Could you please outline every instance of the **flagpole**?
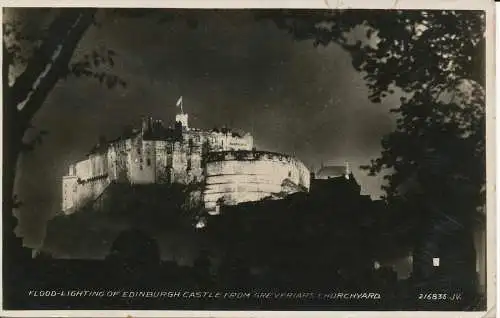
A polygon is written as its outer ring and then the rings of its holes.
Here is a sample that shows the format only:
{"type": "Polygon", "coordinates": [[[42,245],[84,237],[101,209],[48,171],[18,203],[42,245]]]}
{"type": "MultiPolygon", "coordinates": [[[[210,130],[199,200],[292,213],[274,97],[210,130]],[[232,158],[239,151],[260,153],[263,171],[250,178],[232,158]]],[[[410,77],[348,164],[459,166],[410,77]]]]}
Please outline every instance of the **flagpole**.
{"type": "Polygon", "coordinates": [[[177,107],[180,107],[181,113],[182,115],[183,113],[183,96],[181,96],[178,100],[176,104],[177,107]]]}

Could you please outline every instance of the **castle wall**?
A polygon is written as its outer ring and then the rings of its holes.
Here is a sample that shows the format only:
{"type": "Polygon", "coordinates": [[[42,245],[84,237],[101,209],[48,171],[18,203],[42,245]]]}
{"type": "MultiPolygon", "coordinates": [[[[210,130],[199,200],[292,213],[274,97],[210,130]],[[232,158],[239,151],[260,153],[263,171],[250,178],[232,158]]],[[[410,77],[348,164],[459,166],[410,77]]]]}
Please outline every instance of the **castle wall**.
{"type": "Polygon", "coordinates": [[[93,201],[102,194],[107,187],[110,183],[110,179],[106,177],[98,177],[96,178],[78,182],[76,199],[74,204],[74,208],[76,209],[80,208],[93,201]]]}
{"type": "Polygon", "coordinates": [[[62,207],[63,211],[68,211],[72,209],[73,209],[77,196],[77,177],[74,175],[70,175],[68,176],[64,176],[63,179],[62,183],[63,197],[62,207]]]}
{"type": "Polygon", "coordinates": [[[76,176],[81,179],[87,179],[91,177],[91,166],[89,158],[84,160],[80,161],[75,164],[76,176]]]}
{"type": "Polygon", "coordinates": [[[189,182],[199,182],[203,180],[202,154],[200,149],[200,151],[199,151],[195,150],[193,150],[189,157],[190,163],[189,162],[190,168],[190,170],[188,170],[188,176],[189,182]]]}
{"type": "Polygon", "coordinates": [[[183,142],[175,142],[173,146],[172,161],[172,170],[171,181],[174,183],[186,183],[187,177],[187,173],[186,169],[187,165],[187,156],[185,147],[183,142]]]}
{"type": "Polygon", "coordinates": [[[171,143],[163,140],[156,140],[154,146],[155,173],[155,181],[158,183],[163,183],[170,182],[169,171],[169,166],[171,166],[171,160],[169,160],[168,152],[168,148],[171,143]]]}
{"type": "MultiPolygon", "coordinates": [[[[129,180],[129,168],[127,162],[128,153],[127,152],[127,143],[131,142],[128,140],[120,140],[109,145],[108,152],[107,151],[108,173],[110,180],[115,180],[122,181],[129,180]]],[[[130,144],[128,148],[131,148],[130,144]]]]}
{"type": "Polygon", "coordinates": [[[206,141],[202,133],[197,133],[195,134],[190,134],[187,143],[188,149],[187,156],[187,174],[188,182],[199,182],[203,180],[203,158],[204,144],[206,141]]]}
{"type": "Polygon", "coordinates": [[[247,134],[242,137],[236,135],[231,132],[220,132],[212,131],[206,136],[209,148],[209,151],[214,152],[229,151],[252,150],[253,146],[253,138],[251,135],[247,134]]]}
{"type": "Polygon", "coordinates": [[[183,128],[188,128],[188,114],[183,113],[181,114],[177,114],[175,118],[175,121],[181,124],[183,128]]]}
{"type": "Polygon", "coordinates": [[[63,192],[62,211],[66,214],[70,214],[83,207],[88,203],[92,202],[102,194],[111,182],[110,178],[109,178],[104,175],[98,177],[90,178],[86,180],[82,180],[75,176],[64,176],[62,184],[63,192]]]}
{"type": "Polygon", "coordinates": [[[108,169],[108,175],[111,180],[117,180],[118,178],[118,161],[119,151],[115,145],[110,145],[108,149],[107,155],[108,169]]]}
{"type": "Polygon", "coordinates": [[[147,140],[143,140],[142,144],[143,148],[143,162],[144,162],[142,174],[142,179],[144,183],[152,183],[156,182],[156,144],[155,146],[156,141],[147,140]]]}
{"type": "Polygon", "coordinates": [[[296,192],[288,183],[297,185],[296,189],[301,188],[306,192],[310,187],[310,173],[303,163],[291,157],[279,154],[264,152],[241,151],[239,152],[227,152],[210,154],[206,165],[206,187],[204,191],[204,200],[205,208],[210,212],[215,212],[217,204],[233,205],[244,202],[261,200],[267,197],[273,197],[296,192]]]}
{"type": "Polygon", "coordinates": [[[154,141],[148,140],[142,140],[142,136],[138,136],[132,139],[131,144],[131,149],[129,153],[130,157],[129,160],[130,182],[134,184],[146,184],[155,182],[155,166],[156,166],[154,141]]]}

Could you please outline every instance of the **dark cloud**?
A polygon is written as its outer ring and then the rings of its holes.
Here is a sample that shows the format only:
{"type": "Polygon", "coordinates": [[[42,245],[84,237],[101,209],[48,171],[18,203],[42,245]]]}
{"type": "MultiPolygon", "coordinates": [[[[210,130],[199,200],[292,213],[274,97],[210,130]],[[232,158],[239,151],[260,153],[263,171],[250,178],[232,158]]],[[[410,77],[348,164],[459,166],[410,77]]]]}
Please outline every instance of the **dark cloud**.
{"type": "Polygon", "coordinates": [[[25,205],[20,212],[21,221],[19,231],[28,246],[38,246],[44,236],[45,223],[60,208],[61,176],[65,174],[69,163],[81,158],[97,140],[99,135],[116,136],[124,124],[137,123],[141,115],[150,115],[171,123],[175,114],[175,100],[182,94],[185,100],[185,109],[190,115],[190,126],[208,128],[225,124],[252,133],[259,148],[294,154],[309,166],[317,168],[321,162],[342,163],[349,161],[365,193],[380,195],[380,178],[369,178],[355,166],[365,164],[380,151],[380,137],[392,129],[393,122],[387,110],[396,106],[397,98],[388,99],[381,104],[369,103],[367,90],[360,74],[353,69],[349,55],[336,45],[316,48],[309,41],[295,42],[289,34],[277,28],[269,21],[256,21],[249,12],[193,11],[191,15],[198,22],[195,29],[182,19],[160,24],[152,19],[112,19],[105,13],[103,27],[90,29],[78,50],[77,55],[99,46],[106,46],[118,52],[114,72],[126,79],[129,85],[124,89],[107,90],[91,79],[70,79],[59,83],[34,121],[34,126],[50,131],[42,146],[21,159],[17,189],[25,205]]]}

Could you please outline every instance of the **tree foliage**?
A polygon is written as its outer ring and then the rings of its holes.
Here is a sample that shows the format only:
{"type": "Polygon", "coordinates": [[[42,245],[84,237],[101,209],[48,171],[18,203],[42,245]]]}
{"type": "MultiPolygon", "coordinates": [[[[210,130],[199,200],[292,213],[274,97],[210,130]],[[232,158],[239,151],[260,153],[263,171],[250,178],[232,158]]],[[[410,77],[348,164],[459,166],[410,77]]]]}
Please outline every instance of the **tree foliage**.
{"type": "Polygon", "coordinates": [[[374,102],[378,102],[397,87],[409,94],[427,89],[440,90],[444,85],[451,86],[463,79],[472,80],[484,86],[484,57],[485,33],[484,13],[480,11],[362,10],[305,11],[299,10],[288,10],[284,11],[268,11],[258,15],[262,18],[269,18],[276,22],[277,26],[288,31],[297,40],[313,40],[314,46],[334,43],[339,44],[351,53],[353,66],[363,74],[370,91],[370,99],[374,102]]]}
{"type": "Polygon", "coordinates": [[[14,18],[5,20],[3,41],[4,59],[3,69],[5,78],[10,80],[4,82],[4,90],[8,98],[3,106],[15,110],[15,116],[24,127],[28,126],[33,116],[40,108],[58,81],[71,75],[78,76],[86,76],[95,78],[111,87],[124,82],[108,71],[103,70],[106,66],[112,67],[114,63],[113,58],[117,54],[113,51],[99,48],[86,53],[81,57],[74,58],[74,53],[88,28],[96,24],[96,9],[63,9],[41,10],[29,9],[22,21],[18,21],[14,18]],[[41,29],[35,29],[28,18],[33,17],[45,16],[44,21],[35,20],[41,29]]]}
{"type": "Polygon", "coordinates": [[[414,235],[414,278],[432,283],[432,265],[428,266],[431,255],[440,255],[447,277],[458,282],[463,290],[475,290],[475,263],[476,255],[472,237],[475,225],[484,222],[484,213],[477,213],[485,206],[486,163],[485,120],[485,13],[478,11],[369,11],[347,10],[329,12],[319,16],[300,11],[272,12],[267,14],[298,39],[312,39],[316,45],[338,44],[350,52],[354,68],[361,73],[369,89],[369,99],[376,104],[397,89],[402,90],[401,104],[391,111],[397,116],[397,128],[383,138],[381,155],[365,167],[372,175],[384,173],[386,198],[392,209],[398,210],[411,219],[413,224],[410,230],[414,235]]]}
{"type": "Polygon", "coordinates": [[[480,206],[485,180],[485,15],[483,11],[391,10],[355,10],[315,12],[290,10],[265,12],[262,17],[273,19],[279,27],[286,29],[298,40],[313,40],[315,45],[338,44],[350,52],[354,68],[362,73],[370,92],[369,99],[376,104],[397,88],[403,92],[400,106],[392,111],[398,116],[397,129],[385,137],[382,143],[383,149],[381,156],[366,167],[374,175],[387,169],[391,173],[386,177],[388,183],[385,189],[389,197],[399,195],[402,188],[409,194],[410,184],[419,184],[419,189],[428,189],[428,200],[438,202],[439,191],[433,191],[437,188],[450,190],[448,200],[457,195],[463,202],[473,202],[476,206],[480,206]],[[462,195],[464,190],[468,195],[462,195]]]}

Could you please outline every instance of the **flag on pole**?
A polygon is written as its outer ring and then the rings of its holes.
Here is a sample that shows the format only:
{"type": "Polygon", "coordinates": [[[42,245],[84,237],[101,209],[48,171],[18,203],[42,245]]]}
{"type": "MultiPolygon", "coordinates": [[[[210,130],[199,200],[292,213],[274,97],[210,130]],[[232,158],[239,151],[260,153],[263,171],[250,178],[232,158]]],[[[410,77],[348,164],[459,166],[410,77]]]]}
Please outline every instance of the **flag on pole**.
{"type": "Polygon", "coordinates": [[[176,104],[176,106],[180,107],[181,106],[182,106],[183,99],[182,95],[178,100],[176,104]]]}
{"type": "Polygon", "coordinates": [[[183,97],[181,96],[176,103],[176,105],[178,108],[179,106],[182,114],[183,112],[183,97]]]}

